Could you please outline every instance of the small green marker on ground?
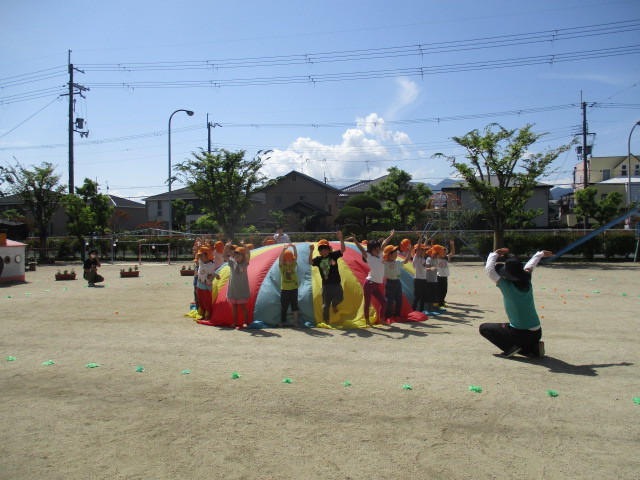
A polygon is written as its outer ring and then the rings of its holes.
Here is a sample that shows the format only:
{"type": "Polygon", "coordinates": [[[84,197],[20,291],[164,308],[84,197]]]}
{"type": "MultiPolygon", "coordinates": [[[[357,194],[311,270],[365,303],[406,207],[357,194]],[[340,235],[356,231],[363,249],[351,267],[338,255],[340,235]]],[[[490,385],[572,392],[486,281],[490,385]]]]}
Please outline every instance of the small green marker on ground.
{"type": "Polygon", "coordinates": [[[472,385],[468,387],[469,391],[471,391],[477,393],[482,393],[483,390],[482,387],[478,386],[474,386],[472,385]]]}
{"type": "Polygon", "coordinates": [[[16,360],[17,360],[17,358],[13,356],[8,356],[6,359],[7,362],[12,362],[16,360]]]}
{"type": "Polygon", "coordinates": [[[138,365],[135,370],[135,372],[144,372],[145,369],[144,368],[142,365],[138,365]]]}
{"type": "Polygon", "coordinates": [[[557,391],[550,389],[546,392],[549,397],[558,397],[559,395],[559,393],[557,391]]]}
{"type": "Polygon", "coordinates": [[[348,380],[347,380],[342,383],[343,388],[344,387],[347,387],[352,385],[352,383],[348,380]]]}
{"type": "Polygon", "coordinates": [[[633,402],[636,404],[640,405],[640,397],[633,397],[633,402]]]}
{"type": "Polygon", "coordinates": [[[55,362],[53,360],[50,360],[43,362],[42,365],[54,365],[55,362]]]}
{"type": "Polygon", "coordinates": [[[240,374],[236,372],[232,372],[231,374],[231,378],[233,379],[237,379],[241,377],[241,374],[240,374]]]}
{"type": "Polygon", "coordinates": [[[281,381],[284,383],[289,384],[293,383],[293,380],[290,378],[285,378],[281,381]]]}
{"type": "Polygon", "coordinates": [[[411,390],[413,389],[412,385],[408,384],[404,384],[402,388],[406,390],[411,390]]]}
{"type": "Polygon", "coordinates": [[[180,373],[183,375],[185,375],[190,374],[190,370],[186,369],[187,370],[184,370],[180,373]]]}
{"type": "Polygon", "coordinates": [[[96,368],[100,366],[98,363],[90,363],[86,365],[86,368],[96,368]]]}

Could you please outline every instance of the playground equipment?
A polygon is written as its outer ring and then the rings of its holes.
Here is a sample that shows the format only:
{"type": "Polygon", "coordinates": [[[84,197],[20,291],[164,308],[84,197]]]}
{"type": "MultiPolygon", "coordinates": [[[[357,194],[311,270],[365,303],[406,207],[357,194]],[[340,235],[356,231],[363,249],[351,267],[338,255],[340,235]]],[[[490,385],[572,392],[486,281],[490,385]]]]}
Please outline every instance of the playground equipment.
{"type": "MultiPolygon", "coordinates": [[[[636,207],[617,218],[607,223],[601,227],[593,231],[562,249],[552,257],[545,258],[541,260],[540,264],[548,264],[594,237],[608,229],[630,217],[639,213],[640,209],[636,207]]],[[[638,249],[638,244],[637,244],[634,258],[634,262],[637,261],[638,249]]]]}
{"type": "Polygon", "coordinates": [[[474,240],[469,233],[464,217],[465,210],[462,207],[461,200],[456,194],[447,192],[436,192],[431,196],[427,202],[426,211],[426,224],[421,234],[430,240],[440,233],[444,238],[443,243],[446,245],[449,239],[456,237],[479,258],[482,260],[482,256],[475,246],[474,240]]]}
{"type": "MultiPolygon", "coordinates": [[[[362,254],[353,243],[346,242],[347,247],[342,258],[338,263],[344,292],[344,299],[337,314],[331,312],[329,324],[324,323],[322,313],[322,282],[319,270],[310,266],[306,259],[309,254],[310,243],[296,243],[299,261],[297,267],[299,286],[299,323],[308,327],[318,326],[327,328],[350,329],[365,327],[363,285],[369,269],[367,265],[362,259],[362,254]]],[[[282,251],[282,245],[271,245],[252,250],[248,273],[251,295],[248,303],[249,319],[245,321],[252,329],[280,325],[280,297],[281,276],[279,268],[279,258],[282,251]]],[[[217,272],[220,276],[220,280],[214,280],[212,288],[213,302],[213,310],[211,322],[198,322],[205,325],[228,327],[233,324],[231,307],[226,298],[229,277],[230,273],[229,266],[225,264],[217,272]]],[[[403,299],[400,318],[396,321],[419,321],[426,320],[427,316],[420,312],[413,312],[411,306],[413,299],[413,266],[408,262],[402,271],[400,280],[402,285],[403,299]]],[[[371,322],[377,321],[378,304],[374,297],[370,313],[371,322]]],[[[329,242],[334,250],[341,248],[339,242],[329,242]]],[[[293,325],[293,315],[289,312],[287,323],[293,325]]]]}

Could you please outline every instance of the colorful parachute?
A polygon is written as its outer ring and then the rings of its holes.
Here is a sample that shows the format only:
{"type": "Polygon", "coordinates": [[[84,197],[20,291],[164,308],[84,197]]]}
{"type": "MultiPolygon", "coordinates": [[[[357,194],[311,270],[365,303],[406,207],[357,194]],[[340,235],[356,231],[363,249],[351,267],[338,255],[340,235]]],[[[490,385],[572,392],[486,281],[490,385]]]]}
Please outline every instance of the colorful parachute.
{"type": "MultiPolygon", "coordinates": [[[[369,270],[355,244],[346,242],[347,247],[342,258],[338,263],[344,292],[344,299],[337,314],[331,313],[329,324],[324,324],[322,316],[322,283],[319,269],[310,267],[308,260],[310,243],[296,243],[298,254],[297,270],[299,283],[298,295],[300,324],[309,327],[318,326],[328,328],[353,329],[365,327],[364,310],[363,284],[369,270]]],[[[252,250],[250,263],[248,271],[251,297],[247,305],[250,317],[246,323],[253,328],[276,326],[280,325],[280,281],[279,258],[283,245],[279,244],[262,247],[252,250]]],[[[227,286],[230,274],[228,265],[224,265],[217,271],[221,278],[213,282],[212,292],[214,304],[211,322],[198,321],[199,324],[228,327],[233,324],[231,306],[226,300],[227,286]]],[[[400,321],[421,321],[427,318],[424,314],[412,311],[411,304],[413,297],[413,266],[408,262],[401,275],[403,294],[403,302],[400,321]]],[[[370,320],[375,323],[379,306],[373,298],[373,305],[370,310],[370,320]]],[[[293,325],[293,315],[289,311],[287,325],[293,325]]],[[[334,250],[340,248],[339,242],[329,242],[334,250]]],[[[313,255],[317,255],[317,247],[313,255]]]]}

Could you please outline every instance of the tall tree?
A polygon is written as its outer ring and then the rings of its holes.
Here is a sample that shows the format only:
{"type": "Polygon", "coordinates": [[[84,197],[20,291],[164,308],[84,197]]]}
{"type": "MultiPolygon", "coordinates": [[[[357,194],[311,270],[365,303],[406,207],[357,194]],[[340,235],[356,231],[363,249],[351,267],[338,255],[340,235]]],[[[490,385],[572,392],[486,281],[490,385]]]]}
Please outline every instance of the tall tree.
{"type": "Polygon", "coordinates": [[[524,207],[527,201],[533,194],[538,179],[546,173],[551,163],[562,153],[570,148],[571,144],[540,152],[534,152],[529,148],[544,135],[532,132],[532,125],[528,125],[518,130],[508,130],[493,122],[481,132],[475,129],[462,136],[451,138],[458,144],[466,149],[469,163],[457,162],[455,157],[447,157],[466,182],[466,186],[479,205],[482,213],[494,231],[493,250],[503,247],[505,230],[510,220],[521,222],[529,221],[539,215],[539,211],[533,210],[525,211],[524,207]]]}
{"type": "Polygon", "coordinates": [[[401,229],[407,229],[412,224],[423,222],[424,216],[424,212],[428,200],[431,195],[431,191],[424,183],[412,183],[412,176],[408,173],[396,167],[392,167],[387,170],[388,174],[385,179],[373,185],[365,193],[384,205],[383,213],[386,218],[393,217],[398,223],[397,227],[401,229]]]}
{"type": "MultiPolygon", "coordinates": [[[[39,167],[35,166],[30,170],[19,164],[8,169],[5,177],[10,186],[10,191],[22,199],[26,209],[30,212],[33,217],[40,241],[40,248],[46,249],[46,244],[50,222],[60,205],[66,186],[59,184],[61,176],[55,174],[55,168],[51,163],[43,162],[39,167]]],[[[46,251],[40,250],[40,260],[46,259],[46,251]]]]}
{"type": "Polygon", "coordinates": [[[624,210],[622,206],[623,195],[619,192],[611,192],[599,200],[596,199],[597,191],[596,187],[588,187],[588,188],[576,191],[574,195],[575,201],[574,213],[578,216],[578,220],[581,221],[585,218],[593,218],[596,222],[596,227],[604,224],[612,220],[621,215],[624,210]]]}
{"type": "Polygon", "coordinates": [[[222,149],[210,154],[203,151],[199,153],[192,153],[194,158],[177,165],[176,169],[181,175],[188,187],[203,203],[203,213],[209,213],[211,219],[218,224],[227,238],[232,238],[236,231],[240,221],[252,207],[251,196],[261,190],[266,183],[266,178],[259,172],[270,151],[259,151],[254,159],[245,160],[245,151],[232,152],[222,149]]]}

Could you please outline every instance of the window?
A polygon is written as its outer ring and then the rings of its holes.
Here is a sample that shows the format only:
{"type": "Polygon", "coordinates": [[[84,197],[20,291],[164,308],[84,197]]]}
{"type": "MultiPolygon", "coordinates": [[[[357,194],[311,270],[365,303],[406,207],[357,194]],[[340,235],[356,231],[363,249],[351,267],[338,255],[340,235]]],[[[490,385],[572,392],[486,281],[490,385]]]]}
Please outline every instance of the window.
{"type": "Polygon", "coordinates": [[[606,180],[610,179],[611,177],[610,169],[606,169],[602,170],[602,177],[603,181],[606,180]]]}
{"type": "Polygon", "coordinates": [[[634,167],[634,176],[640,176],[640,164],[636,164],[634,167]]]}
{"type": "Polygon", "coordinates": [[[162,216],[162,201],[158,201],[157,204],[157,215],[158,217],[162,216]]]}
{"type": "Polygon", "coordinates": [[[276,208],[282,208],[282,197],[280,196],[275,196],[275,204],[276,208]]]}
{"type": "Polygon", "coordinates": [[[626,164],[622,164],[621,166],[621,170],[622,176],[627,176],[627,166],[626,164]]]}

